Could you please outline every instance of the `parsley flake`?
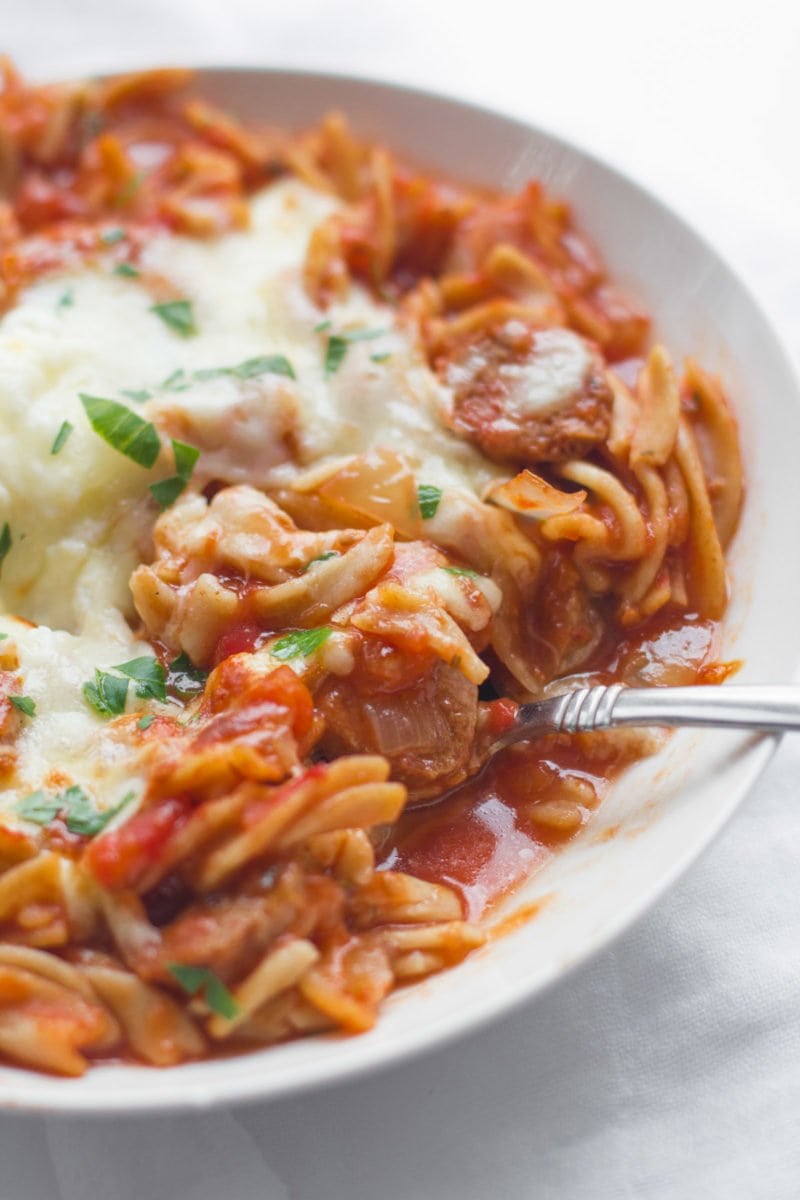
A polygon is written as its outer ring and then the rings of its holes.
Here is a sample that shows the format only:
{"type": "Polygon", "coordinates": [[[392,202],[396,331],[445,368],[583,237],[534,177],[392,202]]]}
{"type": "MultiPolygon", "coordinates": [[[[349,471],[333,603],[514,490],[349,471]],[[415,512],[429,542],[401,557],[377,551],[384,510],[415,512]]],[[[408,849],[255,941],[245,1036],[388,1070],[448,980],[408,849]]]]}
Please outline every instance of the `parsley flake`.
{"type": "Polygon", "coordinates": [[[136,403],[142,403],[152,398],[153,392],[143,389],[121,389],[121,394],[136,403]]]}
{"type": "Polygon", "coordinates": [[[128,678],[121,678],[103,671],[96,669],[94,681],[87,682],[83,686],[82,691],[85,698],[92,708],[99,714],[103,716],[119,716],[125,711],[129,682],[128,678]]]}
{"type": "Polygon", "coordinates": [[[312,328],[314,333],[320,333],[327,332],[332,327],[332,323],[330,319],[324,319],[312,328]]]}
{"type": "Polygon", "coordinates": [[[53,442],[50,452],[51,456],[57,455],[66,443],[74,429],[74,427],[68,420],[64,420],[53,442]]]}
{"type": "Polygon", "coordinates": [[[115,666],[111,668],[136,683],[136,695],[142,698],[151,698],[166,703],[166,673],[162,665],[154,656],[142,656],[115,666]]]}
{"type": "Polygon", "coordinates": [[[340,557],[340,553],[335,550],[329,550],[311,559],[302,569],[300,573],[304,574],[315,564],[329,560],[333,558],[340,557]]]}
{"type": "Polygon", "coordinates": [[[31,718],[36,715],[36,704],[32,697],[21,695],[9,695],[8,699],[14,707],[28,717],[31,718]]]}
{"type": "Polygon", "coordinates": [[[179,985],[192,997],[201,993],[208,1007],[215,1013],[229,1020],[235,1019],[239,1012],[239,1007],[227,987],[215,972],[207,967],[200,967],[177,963],[168,963],[167,969],[179,985]]]}
{"type": "Polygon", "coordinates": [[[375,363],[383,363],[391,359],[391,352],[387,351],[370,355],[370,360],[375,363]]]}
{"type": "Polygon", "coordinates": [[[417,489],[419,509],[423,520],[427,520],[432,518],[436,515],[442,495],[442,490],[438,487],[434,485],[420,484],[417,489]]]}
{"type": "Polygon", "coordinates": [[[343,337],[336,335],[332,335],[328,338],[325,357],[325,375],[328,377],[336,373],[345,357],[349,343],[343,337]]]}
{"type": "Polygon", "coordinates": [[[125,278],[138,278],[140,275],[139,269],[129,262],[119,262],[113,269],[113,274],[125,278]]]}
{"type": "Polygon", "coordinates": [[[190,379],[186,372],[183,368],[179,368],[174,371],[159,385],[162,390],[171,391],[182,391],[187,389],[191,384],[190,379]]]}
{"type": "Polygon", "coordinates": [[[176,471],[175,475],[157,483],[150,485],[149,490],[158,503],[162,510],[170,506],[184,490],[191,478],[192,473],[200,454],[198,448],[172,439],[172,445],[176,471]]]}
{"type": "Polygon", "coordinates": [[[23,819],[39,825],[49,824],[56,816],[61,806],[60,801],[51,797],[47,797],[42,790],[37,790],[22,798],[15,806],[15,810],[23,819]]]}
{"type": "Polygon", "coordinates": [[[60,295],[56,306],[59,310],[68,308],[74,305],[74,291],[72,288],[68,288],[60,295]]]}
{"type": "Polygon", "coordinates": [[[251,358],[231,368],[232,374],[242,379],[253,378],[266,373],[278,374],[292,379],[296,378],[294,370],[290,362],[282,355],[270,355],[251,358]]]}
{"type": "Polygon", "coordinates": [[[62,806],[66,811],[66,826],[69,831],[78,835],[93,837],[102,832],[112,819],[136,797],[134,792],[127,793],[117,805],[102,811],[96,809],[88,795],[78,785],[69,788],[56,799],[62,800],[62,806]]]}
{"type": "Polygon", "coordinates": [[[440,568],[451,575],[476,579],[479,577],[477,572],[472,569],[452,566],[440,568]]]}
{"type": "Polygon", "coordinates": [[[9,552],[13,544],[13,540],[11,535],[9,523],[6,521],[3,525],[0,531],[0,565],[2,563],[9,552]]]}
{"type": "Polygon", "coordinates": [[[196,335],[198,331],[195,322],[191,302],[185,299],[180,299],[151,306],[150,311],[156,315],[170,328],[176,333],[184,338],[196,335]]]}
{"type": "Polygon", "coordinates": [[[113,245],[119,242],[125,238],[126,234],[124,229],[120,227],[114,227],[102,231],[100,235],[100,240],[106,245],[113,245]]]}
{"type": "Polygon", "coordinates": [[[80,399],[93,430],[115,449],[145,468],[151,468],[157,460],[161,445],[159,436],[153,424],[144,420],[124,405],[112,400],[80,393],[80,399]]]}
{"type": "Polygon", "coordinates": [[[154,714],[144,714],[137,722],[137,726],[140,730],[144,731],[148,729],[155,719],[154,714]]]}
{"type": "Polygon", "coordinates": [[[279,638],[269,649],[270,655],[278,660],[285,661],[301,655],[305,657],[311,655],[327,641],[333,631],[328,625],[309,629],[299,630],[279,638]]]}

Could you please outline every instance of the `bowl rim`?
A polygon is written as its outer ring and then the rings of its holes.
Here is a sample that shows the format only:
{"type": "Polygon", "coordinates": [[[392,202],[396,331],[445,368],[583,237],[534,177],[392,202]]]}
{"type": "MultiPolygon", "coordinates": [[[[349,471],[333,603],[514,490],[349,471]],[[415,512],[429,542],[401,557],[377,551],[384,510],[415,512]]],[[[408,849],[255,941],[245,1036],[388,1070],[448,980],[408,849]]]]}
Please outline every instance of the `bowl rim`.
{"type": "MultiPolygon", "coordinates": [[[[451,1018],[446,1028],[436,1025],[419,1026],[392,1045],[374,1047],[368,1055],[353,1054],[350,1061],[333,1060],[276,1083],[262,1068],[261,1054],[270,1054],[269,1046],[215,1061],[219,1076],[204,1082],[200,1092],[179,1067],[160,1069],[137,1064],[133,1069],[152,1074],[152,1087],[132,1095],[113,1085],[95,1093],[72,1090],[77,1081],[33,1074],[36,1080],[35,1094],[26,1095],[13,1081],[31,1074],[26,1068],[0,1067],[0,1114],[113,1117],[128,1113],[142,1116],[280,1100],[313,1089],[330,1088],[414,1059],[429,1051],[442,1049],[508,1015],[538,997],[596,957],[642,917],[715,840],[752,788],[780,745],[781,735],[764,735],[752,740],[730,799],[662,873],[602,926],[602,932],[589,944],[531,984],[522,979],[506,984],[501,994],[485,993],[469,1010],[451,1018]],[[249,1057],[255,1067],[247,1076],[226,1074],[225,1065],[249,1057]]],[[[361,73],[288,66],[176,62],[169,65],[189,68],[200,92],[207,78],[261,77],[299,86],[311,79],[320,85],[351,85],[383,95],[403,96],[459,111],[465,120],[475,117],[496,121],[522,135],[531,133],[559,149],[575,155],[623,187],[639,195],[657,215],[674,223],[737,287],[762,325],[762,332],[793,391],[793,402],[800,406],[800,376],[777,328],[758,295],[708,239],[682,213],[620,167],[571,138],[502,108],[467,99],[449,90],[415,85],[361,73]]],[[[151,66],[131,67],[102,74],[109,79],[151,66]]],[[[795,676],[799,664],[791,658],[786,669],[786,679],[795,676]]],[[[89,1069],[96,1076],[104,1071],[101,1065],[89,1069]]],[[[76,81],[80,74],[64,77],[76,81]]]]}

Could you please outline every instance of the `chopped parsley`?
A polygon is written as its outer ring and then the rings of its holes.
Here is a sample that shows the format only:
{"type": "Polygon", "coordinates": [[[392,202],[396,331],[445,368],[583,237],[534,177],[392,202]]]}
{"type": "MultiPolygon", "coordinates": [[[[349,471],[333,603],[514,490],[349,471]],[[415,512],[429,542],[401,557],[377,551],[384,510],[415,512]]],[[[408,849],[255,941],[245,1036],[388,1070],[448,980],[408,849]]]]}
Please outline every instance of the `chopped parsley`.
{"type": "Polygon", "coordinates": [[[159,386],[161,390],[172,391],[182,391],[187,389],[191,385],[191,381],[184,368],[178,368],[169,375],[159,386]]]}
{"type": "Polygon", "coordinates": [[[329,550],[311,559],[302,569],[300,573],[304,574],[315,564],[329,560],[333,558],[340,557],[340,553],[335,550],[329,550]]]}
{"type": "Polygon", "coordinates": [[[144,714],[137,722],[137,727],[143,731],[148,729],[155,719],[154,714],[144,714]]]}
{"type": "Polygon", "coordinates": [[[26,796],[15,805],[15,810],[22,818],[35,824],[44,825],[48,824],[55,818],[61,807],[60,799],[45,796],[44,791],[38,790],[26,796]]]}
{"type": "Polygon", "coordinates": [[[382,363],[388,361],[391,357],[391,352],[387,351],[370,355],[370,360],[375,363],[382,363]]]}
{"type": "Polygon", "coordinates": [[[157,460],[161,445],[159,436],[153,424],[144,420],[127,407],[116,401],[80,393],[80,399],[93,430],[115,449],[145,468],[151,468],[157,460]]]}
{"type": "Polygon", "coordinates": [[[269,649],[270,654],[275,658],[284,661],[300,656],[307,656],[312,654],[326,642],[333,631],[328,625],[309,629],[299,630],[279,638],[269,649]]]}
{"type": "Polygon", "coordinates": [[[7,639],[9,635],[8,634],[4,632],[0,632],[0,641],[5,640],[7,639]]]}
{"type": "Polygon", "coordinates": [[[371,329],[367,328],[343,332],[338,334],[331,334],[327,340],[325,360],[325,374],[329,377],[337,371],[346,354],[349,344],[356,342],[374,339],[384,335],[388,330],[382,329],[371,329]]]}
{"type": "Polygon", "coordinates": [[[202,993],[203,998],[211,1011],[229,1020],[233,1019],[239,1014],[239,1007],[227,987],[215,972],[209,968],[169,962],[167,969],[183,990],[192,996],[202,993]]]}
{"type": "Polygon", "coordinates": [[[113,274],[125,278],[138,278],[140,274],[139,269],[129,262],[119,262],[113,269],[113,274]]]}
{"type": "Polygon", "coordinates": [[[163,702],[167,701],[166,688],[166,672],[158,660],[152,656],[143,656],[115,666],[111,668],[136,683],[136,695],[141,698],[151,698],[163,702]]]}
{"type": "Polygon", "coordinates": [[[42,790],[36,791],[23,798],[15,807],[15,811],[24,819],[40,825],[47,825],[61,812],[65,812],[65,823],[69,831],[78,835],[93,837],[100,833],[115,816],[135,798],[135,792],[128,792],[118,804],[104,811],[97,810],[87,794],[79,785],[74,785],[53,796],[46,796],[42,790]]]}
{"type": "Polygon", "coordinates": [[[479,577],[477,572],[472,569],[452,566],[440,568],[451,575],[475,579],[479,577]]]}
{"type": "Polygon", "coordinates": [[[180,336],[185,338],[196,335],[198,331],[195,322],[191,302],[185,299],[180,299],[151,306],[150,311],[156,315],[170,328],[180,336]]]}
{"type": "Polygon", "coordinates": [[[9,523],[6,521],[3,525],[0,531],[0,565],[2,563],[9,552],[13,544],[13,540],[11,535],[9,523]]]}
{"type": "Polygon", "coordinates": [[[122,389],[121,394],[136,403],[142,403],[152,398],[153,392],[143,389],[122,389]]]}
{"type": "Polygon", "coordinates": [[[434,485],[420,484],[417,489],[419,509],[423,520],[427,520],[432,518],[436,515],[442,495],[442,490],[434,485]]]}
{"type": "Polygon", "coordinates": [[[346,354],[348,346],[348,342],[340,336],[336,335],[332,335],[328,338],[325,357],[325,372],[326,376],[330,376],[336,373],[346,354]]]}
{"type": "Polygon", "coordinates": [[[36,714],[36,704],[32,697],[21,695],[9,695],[8,699],[14,707],[28,717],[33,718],[36,714]]]}
{"type": "Polygon", "coordinates": [[[129,680],[95,668],[95,677],[93,681],[87,682],[83,685],[82,691],[85,698],[92,708],[99,714],[103,716],[119,716],[125,711],[129,680]]]}
{"type": "Polygon", "coordinates": [[[57,302],[57,309],[64,309],[74,305],[74,292],[72,288],[67,288],[60,296],[57,302]]]}
{"type": "Polygon", "coordinates": [[[191,478],[192,473],[200,454],[198,448],[172,439],[172,446],[176,472],[174,476],[150,485],[149,490],[158,503],[162,510],[168,508],[184,490],[191,478]]]}
{"type": "Polygon", "coordinates": [[[64,420],[61,425],[52,445],[50,453],[53,456],[57,455],[66,443],[74,429],[74,427],[68,420],[64,420]]]}
{"type": "Polygon", "coordinates": [[[106,245],[113,245],[124,239],[126,235],[124,229],[120,227],[114,227],[103,231],[100,234],[101,241],[106,245]]]}
{"type": "Polygon", "coordinates": [[[169,670],[167,682],[169,689],[183,696],[195,694],[203,691],[207,677],[207,673],[196,667],[186,653],[182,652],[169,665],[169,670]]]}
{"type": "Polygon", "coordinates": [[[313,329],[313,333],[320,333],[327,332],[332,327],[332,323],[330,319],[322,319],[313,329]]]}

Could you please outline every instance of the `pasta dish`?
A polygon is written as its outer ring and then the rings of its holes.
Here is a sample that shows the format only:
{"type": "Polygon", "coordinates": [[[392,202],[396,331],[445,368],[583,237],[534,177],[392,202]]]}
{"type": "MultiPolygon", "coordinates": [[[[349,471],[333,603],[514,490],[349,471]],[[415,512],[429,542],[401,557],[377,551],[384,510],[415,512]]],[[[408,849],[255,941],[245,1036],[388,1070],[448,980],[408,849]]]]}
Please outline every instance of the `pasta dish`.
{"type": "Polygon", "coordinates": [[[724,551],[735,530],[743,494],[737,430],[719,381],[691,358],[678,365],[653,335],[647,315],[617,288],[565,203],[532,181],[515,194],[462,185],[400,162],[388,147],[359,139],[339,112],[300,132],[242,123],[192,92],[189,72],[167,69],[90,82],[30,87],[5,63],[0,85],[0,1062],[72,1076],[112,1059],[162,1066],[312,1034],[368,1031],[392,990],[457,964],[490,936],[492,908],[588,822],[616,771],[654,748],[654,736],[634,731],[550,737],[487,757],[521,703],[586,680],[655,686],[720,680],[716,634],[727,603],[724,551]]]}

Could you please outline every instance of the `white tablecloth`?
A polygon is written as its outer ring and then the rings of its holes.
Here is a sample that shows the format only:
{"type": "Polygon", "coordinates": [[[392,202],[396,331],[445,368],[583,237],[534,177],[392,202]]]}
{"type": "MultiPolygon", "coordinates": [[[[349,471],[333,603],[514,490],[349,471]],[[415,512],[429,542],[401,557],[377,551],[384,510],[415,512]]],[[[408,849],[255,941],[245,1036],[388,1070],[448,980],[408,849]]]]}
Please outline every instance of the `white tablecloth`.
{"type": "MultiPolygon", "coordinates": [[[[658,907],[605,953],[517,1015],[451,1048],[364,1081],[283,1102],[199,1116],[103,1121],[0,1116],[0,1200],[470,1200],[539,1198],[565,1200],[796,1200],[800,1193],[800,811],[795,783],[800,764],[800,739],[785,743],[725,834],[658,907]]],[[[407,0],[403,3],[312,0],[0,0],[0,46],[40,78],[159,60],[262,63],[346,70],[449,90],[521,114],[593,148],[655,189],[709,235],[749,281],[800,361],[800,8],[793,0],[628,2],[536,4],[515,0],[407,0]]]]}

